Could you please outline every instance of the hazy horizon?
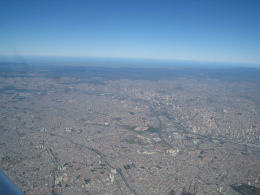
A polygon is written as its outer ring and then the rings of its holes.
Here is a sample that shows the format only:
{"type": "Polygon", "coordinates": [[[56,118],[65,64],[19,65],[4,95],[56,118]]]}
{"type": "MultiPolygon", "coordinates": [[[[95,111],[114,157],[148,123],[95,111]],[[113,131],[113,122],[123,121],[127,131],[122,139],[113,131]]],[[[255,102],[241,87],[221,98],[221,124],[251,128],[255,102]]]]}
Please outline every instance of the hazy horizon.
{"type": "Polygon", "coordinates": [[[69,56],[0,56],[0,62],[15,63],[24,63],[29,64],[33,66],[41,65],[54,66],[87,66],[110,67],[128,67],[139,68],[137,67],[144,68],[214,68],[256,68],[260,68],[260,64],[250,63],[226,62],[201,61],[183,60],[170,60],[160,59],[138,58],[132,58],[98,57],[69,56]]]}

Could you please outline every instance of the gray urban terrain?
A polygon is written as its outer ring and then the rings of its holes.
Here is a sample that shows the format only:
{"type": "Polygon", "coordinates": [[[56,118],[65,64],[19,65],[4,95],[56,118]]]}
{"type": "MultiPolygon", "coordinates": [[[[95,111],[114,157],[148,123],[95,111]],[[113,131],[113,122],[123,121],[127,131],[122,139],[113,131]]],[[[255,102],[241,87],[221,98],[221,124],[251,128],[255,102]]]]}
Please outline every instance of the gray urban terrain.
{"type": "Polygon", "coordinates": [[[173,195],[211,195],[215,194],[236,195],[256,195],[260,193],[260,70],[251,68],[210,69],[194,68],[177,69],[157,68],[114,68],[67,66],[33,66],[16,63],[2,63],[0,71],[0,150],[1,170],[27,195],[47,194],[54,195],[90,194],[119,195],[123,194],[154,195],[160,194],[173,195]]]}

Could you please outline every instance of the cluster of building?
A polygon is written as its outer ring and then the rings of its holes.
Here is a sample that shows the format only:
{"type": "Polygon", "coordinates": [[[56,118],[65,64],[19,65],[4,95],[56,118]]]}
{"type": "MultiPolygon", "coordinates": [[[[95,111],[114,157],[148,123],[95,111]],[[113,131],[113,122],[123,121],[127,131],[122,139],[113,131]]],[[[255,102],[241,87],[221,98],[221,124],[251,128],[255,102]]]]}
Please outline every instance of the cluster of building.
{"type": "Polygon", "coordinates": [[[240,92],[241,84],[228,84],[213,79],[207,82],[189,78],[156,81],[123,79],[106,81],[101,84],[92,84],[81,79],[77,79],[77,84],[68,77],[62,77],[57,81],[37,74],[37,77],[19,77],[5,80],[1,78],[0,82],[6,86],[13,85],[2,95],[1,102],[2,108],[0,112],[6,118],[0,124],[3,129],[11,129],[3,135],[14,140],[4,143],[2,157],[2,165],[5,170],[18,184],[25,191],[31,189],[31,193],[47,194],[51,190],[59,192],[73,193],[106,194],[110,193],[119,194],[184,194],[235,194],[230,185],[237,183],[246,183],[260,188],[259,145],[259,119],[260,111],[256,103],[244,98],[240,92]],[[14,173],[26,169],[28,178],[34,174],[36,163],[39,168],[34,180],[38,182],[37,192],[29,185],[22,185],[21,179],[26,176],[17,177],[14,173]],[[27,159],[13,165],[9,159],[27,159]],[[56,171],[57,175],[52,188],[52,180],[51,173],[56,171]],[[58,169],[60,163],[67,168],[63,170],[58,169]],[[26,157],[11,157],[15,154],[26,157]],[[13,146],[19,142],[19,149],[13,146]]]}

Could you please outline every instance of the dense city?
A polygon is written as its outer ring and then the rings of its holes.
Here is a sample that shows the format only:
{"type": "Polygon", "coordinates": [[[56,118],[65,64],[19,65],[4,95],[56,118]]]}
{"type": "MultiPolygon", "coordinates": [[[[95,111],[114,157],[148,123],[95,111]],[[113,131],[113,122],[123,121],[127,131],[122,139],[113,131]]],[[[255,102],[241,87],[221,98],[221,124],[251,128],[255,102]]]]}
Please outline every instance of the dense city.
{"type": "Polygon", "coordinates": [[[171,76],[171,70],[160,70],[160,78],[154,78],[155,73],[148,69],[118,70],[121,68],[109,69],[106,74],[99,69],[85,67],[77,73],[69,73],[54,74],[48,69],[27,70],[23,72],[1,72],[0,79],[0,113],[1,117],[0,126],[1,130],[0,149],[1,168],[8,177],[26,194],[30,195],[41,194],[125,194],[154,195],[158,194],[179,195],[223,194],[227,195],[252,194],[260,194],[260,145],[259,138],[260,94],[259,79],[240,79],[229,80],[222,77],[208,75],[202,70],[183,72],[176,76],[171,76]],[[129,76],[119,75],[122,71],[129,76]]]}

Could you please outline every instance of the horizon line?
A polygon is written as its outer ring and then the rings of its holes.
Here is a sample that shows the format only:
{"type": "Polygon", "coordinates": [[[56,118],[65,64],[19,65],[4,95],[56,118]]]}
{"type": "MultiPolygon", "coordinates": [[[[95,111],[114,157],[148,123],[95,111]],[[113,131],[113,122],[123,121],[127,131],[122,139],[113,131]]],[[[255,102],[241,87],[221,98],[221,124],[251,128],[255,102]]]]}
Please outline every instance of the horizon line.
{"type": "Polygon", "coordinates": [[[183,62],[198,63],[223,64],[235,64],[239,65],[239,64],[243,65],[247,64],[250,65],[259,65],[260,67],[260,63],[249,62],[245,62],[225,61],[215,61],[201,60],[173,59],[158,58],[134,57],[125,57],[97,56],[72,56],[54,55],[0,55],[0,60],[2,61],[3,59],[1,58],[12,58],[18,60],[18,59],[21,60],[21,58],[74,58],[90,59],[108,59],[123,60],[127,60],[154,61],[174,62],[183,62]]]}

